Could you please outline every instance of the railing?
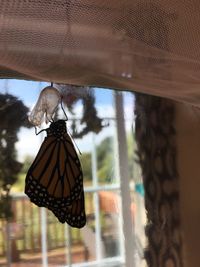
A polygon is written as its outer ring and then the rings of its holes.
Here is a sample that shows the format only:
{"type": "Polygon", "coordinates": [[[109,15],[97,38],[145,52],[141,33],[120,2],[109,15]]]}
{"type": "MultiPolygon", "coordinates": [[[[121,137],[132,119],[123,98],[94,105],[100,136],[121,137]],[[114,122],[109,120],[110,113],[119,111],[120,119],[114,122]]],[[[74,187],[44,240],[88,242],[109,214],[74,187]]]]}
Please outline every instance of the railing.
{"type": "MultiPolygon", "coordinates": [[[[13,195],[12,201],[13,219],[11,222],[0,221],[0,266],[10,266],[12,265],[7,263],[17,262],[22,262],[29,263],[34,262],[42,266],[43,258],[43,252],[42,254],[43,246],[42,237],[44,234],[42,230],[42,216],[41,209],[31,203],[29,199],[23,194],[13,195]]],[[[47,230],[45,240],[47,247],[46,255],[52,258],[48,261],[53,261],[58,256],[62,258],[60,262],[63,266],[66,262],[66,241],[65,226],[64,224],[60,224],[53,214],[49,211],[45,210],[46,216],[46,220],[45,224],[47,230]]],[[[79,253],[79,257],[83,260],[87,260],[87,250],[82,240],[81,234],[79,230],[73,229],[71,231],[71,238],[72,254],[79,253]]]]}
{"type": "MultiPolygon", "coordinates": [[[[85,188],[86,209],[88,216],[87,225],[87,229],[81,231],[78,229],[68,228],[66,224],[61,224],[50,211],[43,209],[43,213],[38,207],[31,203],[27,197],[23,194],[14,194],[12,200],[13,216],[13,221],[9,223],[9,229],[8,224],[4,221],[0,221],[0,267],[3,257],[5,263],[8,256],[8,242],[10,242],[10,262],[16,262],[21,259],[22,261],[28,258],[33,262],[33,258],[40,255],[40,266],[48,266],[49,257],[53,262],[53,257],[58,257],[60,252],[63,258],[60,266],[74,266],[98,266],[100,261],[102,266],[123,266],[124,260],[123,255],[120,250],[120,244],[122,237],[120,235],[121,232],[119,228],[114,230],[114,219],[119,218],[119,214],[113,219],[114,213],[110,213],[103,208],[107,204],[101,196],[103,192],[107,192],[113,196],[119,197],[119,185],[109,185],[104,186],[89,187],[85,188]],[[96,231],[95,213],[94,204],[95,197],[94,193],[98,195],[99,203],[99,207],[101,222],[98,226],[100,230],[96,231]],[[92,245],[95,251],[90,251],[85,236],[88,229],[93,233],[94,241],[92,245]],[[100,259],[96,252],[97,246],[100,251],[100,259]],[[46,235],[44,232],[44,223],[46,228],[46,235]],[[45,211],[45,221],[42,217],[45,211]],[[8,229],[9,231],[9,236],[6,235],[8,229]],[[101,237],[98,238],[99,232],[101,237]],[[41,239],[43,235],[44,240],[41,239]],[[56,254],[50,254],[54,252],[56,254]],[[77,262],[82,262],[81,264],[77,262]]],[[[142,247],[138,238],[137,247],[139,257],[143,257],[142,247]]]]}
{"type": "MultiPolygon", "coordinates": [[[[94,203],[96,193],[99,200],[99,193],[107,191],[110,192],[115,192],[117,197],[119,187],[115,185],[87,187],[85,190],[85,197],[86,209],[88,216],[87,224],[90,230],[93,229],[94,237],[96,244],[93,244],[94,248],[96,247],[96,252],[91,254],[88,250],[87,243],[83,239],[84,232],[78,229],[70,228],[69,232],[65,224],[61,224],[50,211],[45,209],[45,221],[40,208],[31,203],[25,194],[16,194],[12,196],[13,220],[8,223],[4,221],[0,221],[0,258],[8,256],[8,249],[10,250],[10,261],[18,261],[21,256],[25,259],[29,255],[37,254],[41,253],[44,258],[44,244],[46,247],[46,258],[48,258],[48,253],[54,250],[63,249],[64,256],[67,260],[65,262],[69,263],[69,254],[70,249],[71,259],[74,253],[81,253],[80,257],[83,262],[89,260],[89,258],[94,260],[94,264],[99,260],[97,252],[97,248],[101,250],[101,244],[103,241],[104,251],[104,255],[101,255],[101,259],[106,260],[102,258],[111,256],[116,257],[119,262],[119,253],[119,243],[120,237],[109,235],[115,244],[110,252],[108,241],[105,235],[110,234],[109,230],[111,226],[106,224],[108,213],[102,210],[99,202],[99,218],[101,215],[101,224],[96,222],[94,203]],[[46,228],[46,233],[45,235],[43,229],[44,223],[46,228]],[[97,236],[100,233],[99,241],[97,236]],[[96,226],[100,228],[96,231],[96,226]],[[42,236],[44,236],[44,241],[42,240],[42,236]],[[7,247],[10,242],[10,248],[7,247]]],[[[46,262],[41,257],[41,261],[46,262]]],[[[115,232],[114,235],[118,233],[115,232]]]]}
{"type": "MultiPolygon", "coordinates": [[[[12,202],[13,220],[9,224],[10,230],[10,234],[9,238],[16,241],[18,246],[19,253],[30,252],[32,253],[41,251],[41,216],[40,209],[36,206],[32,204],[26,196],[22,194],[13,195],[12,202]]],[[[63,224],[60,224],[50,211],[47,211],[47,241],[49,250],[65,246],[65,228],[63,224]]],[[[0,221],[0,256],[5,256],[6,251],[7,249],[5,240],[7,239],[6,234],[7,222],[3,221],[0,221]]],[[[72,232],[72,244],[81,243],[81,235],[79,230],[73,229],[72,232]]],[[[92,198],[88,194],[87,198],[92,198]]],[[[90,203],[90,201],[87,202],[90,203]]]]}

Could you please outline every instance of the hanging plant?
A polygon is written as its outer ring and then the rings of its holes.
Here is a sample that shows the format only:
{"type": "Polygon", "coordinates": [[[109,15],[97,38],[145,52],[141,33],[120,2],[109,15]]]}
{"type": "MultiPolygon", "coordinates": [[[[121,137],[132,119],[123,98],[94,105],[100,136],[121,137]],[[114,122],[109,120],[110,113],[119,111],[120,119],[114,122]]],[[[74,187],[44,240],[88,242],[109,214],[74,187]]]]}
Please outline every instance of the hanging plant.
{"type": "Polygon", "coordinates": [[[17,161],[17,157],[16,152],[15,145],[18,140],[17,134],[22,126],[27,127],[31,127],[27,119],[28,108],[24,105],[22,101],[10,94],[0,94],[0,115],[1,119],[0,128],[0,218],[5,218],[7,219],[11,217],[11,199],[9,195],[10,190],[12,186],[17,180],[18,174],[22,168],[22,164],[17,161]]]}
{"type": "Polygon", "coordinates": [[[79,132],[78,130],[77,119],[73,119],[72,122],[71,128],[72,130],[72,134],[74,138],[81,138],[86,135],[90,132],[99,133],[105,125],[102,124],[103,120],[102,119],[98,117],[97,112],[95,105],[95,97],[92,89],[88,87],[84,87],[69,85],[59,85],[59,90],[60,90],[63,97],[63,102],[68,108],[72,115],[73,113],[74,115],[74,107],[76,103],[80,100],[82,101],[83,109],[83,113],[81,118],[80,119],[80,123],[83,127],[79,132]]]}

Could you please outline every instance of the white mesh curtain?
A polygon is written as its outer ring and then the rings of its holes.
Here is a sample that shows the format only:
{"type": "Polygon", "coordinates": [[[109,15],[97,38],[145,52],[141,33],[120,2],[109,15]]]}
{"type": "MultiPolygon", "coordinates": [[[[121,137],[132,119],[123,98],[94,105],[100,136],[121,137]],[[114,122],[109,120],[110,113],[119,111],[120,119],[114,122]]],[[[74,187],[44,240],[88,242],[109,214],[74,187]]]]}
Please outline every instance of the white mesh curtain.
{"type": "MultiPolygon", "coordinates": [[[[35,80],[78,85],[86,85],[136,91],[181,101],[200,107],[200,51],[199,47],[200,41],[200,0],[185,1],[177,0],[0,0],[0,78],[14,78],[35,80]]],[[[191,107],[185,111],[177,105],[178,109],[177,137],[179,168],[182,197],[181,205],[184,221],[185,254],[188,258],[188,267],[198,267],[200,262],[199,251],[200,242],[199,227],[199,205],[200,201],[198,185],[200,174],[199,170],[200,146],[199,136],[200,132],[199,123],[200,114],[197,108],[194,114],[191,107]]],[[[169,255],[165,254],[161,260],[165,260],[162,266],[169,267],[182,267],[182,258],[177,256],[179,263],[173,265],[169,255]]],[[[149,109],[147,115],[149,119],[149,109]]],[[[159,110],[155,115],[159,115],[159,110]]],[[[167,233],[164,237],[168,238],[167,233]]]]}
{"type": "Polygon", "coordinates": [[[0,77],[5,77],[41,80],[66,83],[128,89],[158,95],[199,105],[200,55],[199,48],[200,32],[199,21],[200,2],[196,0],[187,1],[173,0],[156,0],[152,1],[134,0],[76,0],[0,0],[0,77]]]}

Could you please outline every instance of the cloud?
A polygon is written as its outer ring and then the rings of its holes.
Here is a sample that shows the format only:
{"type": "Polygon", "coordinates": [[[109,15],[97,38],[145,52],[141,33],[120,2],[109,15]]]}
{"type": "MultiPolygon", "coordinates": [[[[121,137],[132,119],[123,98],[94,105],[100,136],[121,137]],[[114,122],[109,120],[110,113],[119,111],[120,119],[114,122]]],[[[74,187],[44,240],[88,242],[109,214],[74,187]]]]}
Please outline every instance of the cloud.
{"type": "Polygon", "coordinates": [[[38,135],[38,136],[35,135],[34,128],[31,129],[21,128],[20,133],[19,131],[18,137],[19,141],[16,143],[16,147],[18,158],[21,161],[23,161],[26,156],[27,155],[36,156],[37,153],[39,149],[43,139],[42,136],[38,135]]]}

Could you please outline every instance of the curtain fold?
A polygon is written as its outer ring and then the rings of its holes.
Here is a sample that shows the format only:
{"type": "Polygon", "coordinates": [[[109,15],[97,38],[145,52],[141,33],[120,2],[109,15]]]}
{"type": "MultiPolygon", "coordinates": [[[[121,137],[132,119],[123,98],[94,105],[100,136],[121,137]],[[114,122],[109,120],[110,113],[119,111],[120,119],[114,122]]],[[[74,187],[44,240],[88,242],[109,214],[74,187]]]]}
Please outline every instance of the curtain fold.
{"type": "Polygon", "coordinates": [[[200,80],[200,54],[199,50],[200,32],[199,24],[200,20],[199,12],[200,8],[200,2],[196,0],[186,1],[162,0],[148,1],[134,0],[93,1],[85,0],[74,1],[68,0],[53,1],[47,0],[42,1],[34,0],[0,0],[0,77],[49,81],[80,85],[87,85],[136,91],[169,98],[199,106],[200,102],[199,84],[200,80]]]}

